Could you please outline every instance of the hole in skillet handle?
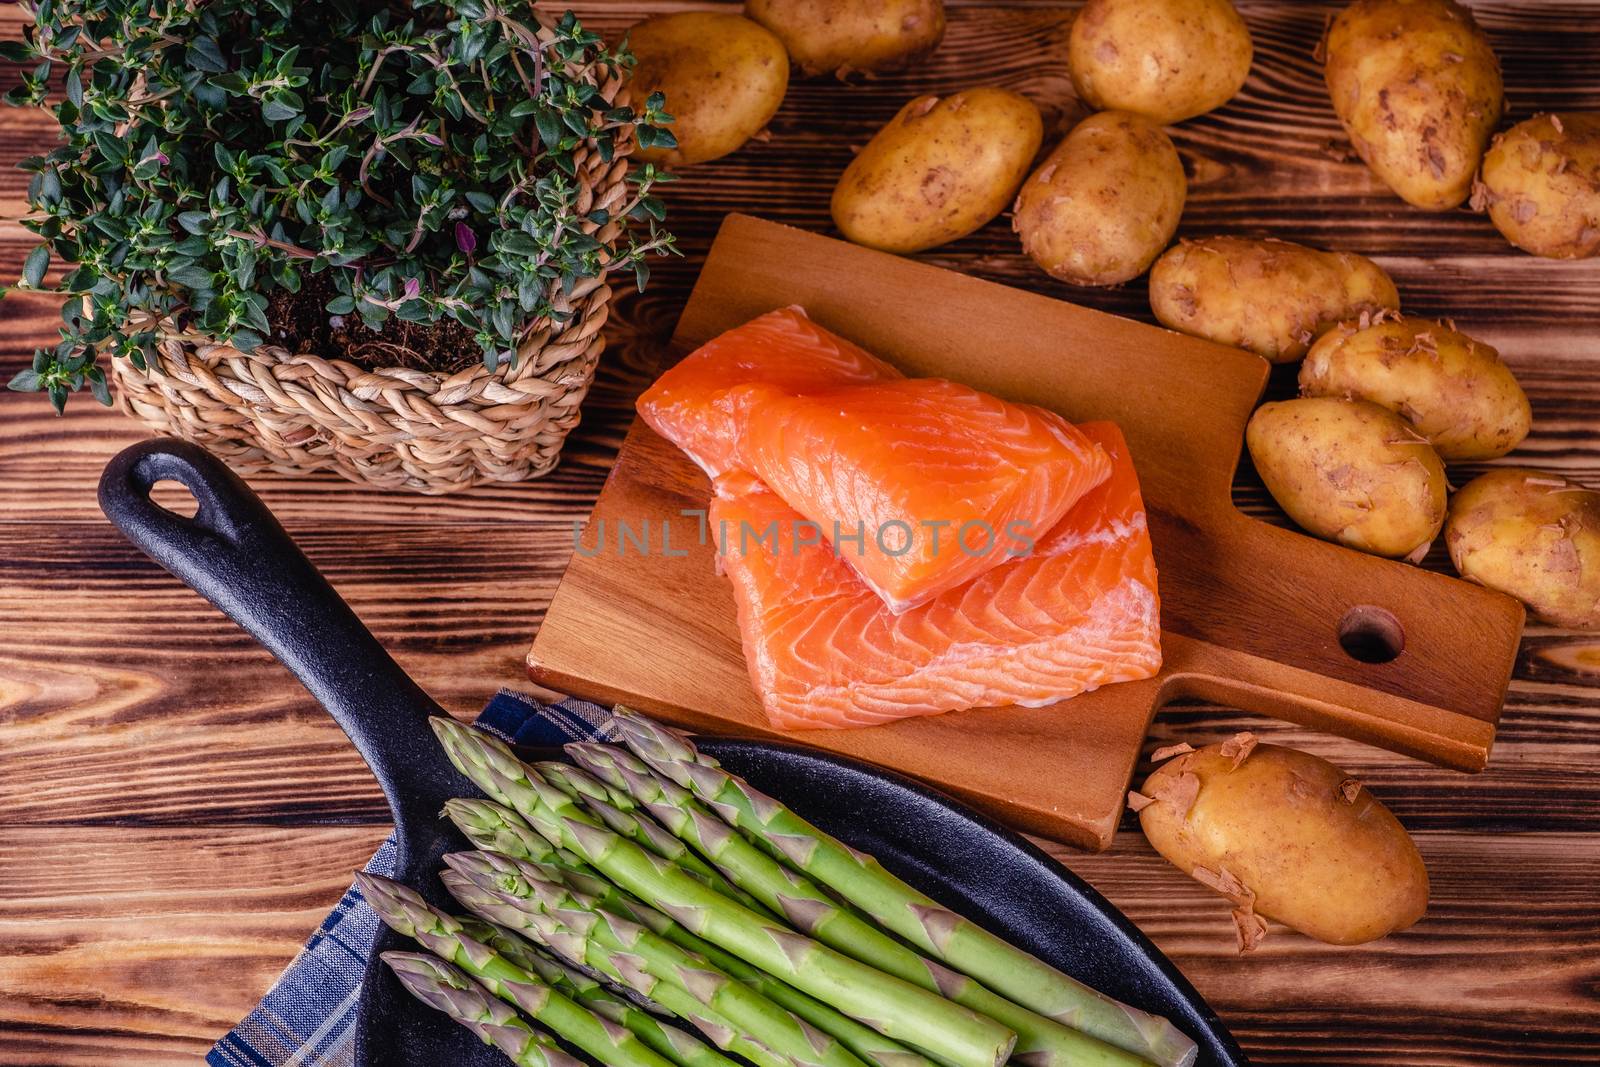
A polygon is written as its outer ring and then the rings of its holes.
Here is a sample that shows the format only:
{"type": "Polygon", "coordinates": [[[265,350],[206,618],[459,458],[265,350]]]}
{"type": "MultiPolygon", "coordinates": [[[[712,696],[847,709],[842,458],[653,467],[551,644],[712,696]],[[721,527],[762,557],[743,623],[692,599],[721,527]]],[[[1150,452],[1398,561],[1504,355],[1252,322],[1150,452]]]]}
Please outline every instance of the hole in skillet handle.
{"type": "MultiPolygon", "coordinates": [[[[1244,1067],[1249,1060],[1201,996],[1138,928],[1087,884],[1019,835],[906,777],[796,745],[701,736],[699,748],[852,846],[875,855],[887,868],[947,906],[1108,995],[1168,1018],[1200,1044],[1197,1067],[1244,1067]]],[[[478,1044],[461,1026],[412,999],[374,955],[357,1032],[357,1063],[374,1067],[436,1067],[440,1064],[504,1064],[498,1053],[478,1044]]],[[[381,950],[416,947],[391,932],[380,938],[381,950]]],[[[435,876],[422,887],[443,893],[435,876]]],[[[545,751],[524,758],[553,758],[545,751]]]]}
{"type": "Polygon", "coordinates": [[[199,501],[186,485],[173,479],[160,479],[152,485],[149,494],[151,501],[177,517],[191,520],[195,518],[199,509],[199,501]]]}
{"type": "Polygon", "coordinates": [[[1338,629],[1338,640],[1345,652],[1355,660],[1370,664],[1385,664],[1399,657],[1405,646],[1405,629],[1393,613],[1383,608],[1370,605],[1362,605],[1350,609],[1341,619],[1338,629]]]}

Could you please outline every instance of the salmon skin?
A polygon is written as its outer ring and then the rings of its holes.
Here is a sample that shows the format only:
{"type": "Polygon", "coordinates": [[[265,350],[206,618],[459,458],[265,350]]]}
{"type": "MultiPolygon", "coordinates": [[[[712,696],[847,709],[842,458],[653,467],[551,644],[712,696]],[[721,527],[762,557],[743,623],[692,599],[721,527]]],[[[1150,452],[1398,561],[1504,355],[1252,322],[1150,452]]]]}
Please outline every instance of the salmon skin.
{"type": "Polygon", "coordinates": [[[773,727],[788,730],[858,727],[972,707],[1050,705],[1102,685],[1151,677],[1161,668],[1157,578],[1138,481],[1124,439],[1114,424],[1101,422],[1079,428],[1109,457],[1112,472],[1039,541],[1032,555],[1000,564],[968,583],[903,613],[894,613],[832,550],[807,536],[803,516],[749,478],[732,482],[710,505],[709,520],[719,539],[719,565],[732,582],[743,646],[755,688],[773,727]]]}
{"type": "Polygon", "coordinates": [[[1105,452],[1062,417],[1040,408],[1008,402],[943,379],[906,379],[865,351],[813,324],[800,308],[778,309],[717,337],[666,373],[639,401],[639,412],[651,426],[685,451],[730,494],[751,486],[737,474],[754,477],[808,522],[893,613],[911,610],[1011,559],[1028,553],[1077,501],[1107,477],[1112,466],[1105,452]]]}

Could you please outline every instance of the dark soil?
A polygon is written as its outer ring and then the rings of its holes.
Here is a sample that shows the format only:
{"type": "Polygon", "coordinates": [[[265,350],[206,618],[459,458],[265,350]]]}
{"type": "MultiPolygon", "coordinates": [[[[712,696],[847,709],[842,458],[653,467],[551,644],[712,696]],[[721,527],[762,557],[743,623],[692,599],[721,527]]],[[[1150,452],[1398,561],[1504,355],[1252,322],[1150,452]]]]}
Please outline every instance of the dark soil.
{"type": "Polygon", "coordinates": [[[470,329],[452,320],[430,325],[404,322],[391,317],[380,332],[367,328],[356,313],[334,317],[324,307],[337,294],[327,274],[305,274],[298,294],[276,289],[269,296],[267,318],[273,332],[267,341],[296,353],[308,353],[328,359],[344,359],[368,371],[393,367],[454,373],[481,361],[482,353],[470,329]]]}

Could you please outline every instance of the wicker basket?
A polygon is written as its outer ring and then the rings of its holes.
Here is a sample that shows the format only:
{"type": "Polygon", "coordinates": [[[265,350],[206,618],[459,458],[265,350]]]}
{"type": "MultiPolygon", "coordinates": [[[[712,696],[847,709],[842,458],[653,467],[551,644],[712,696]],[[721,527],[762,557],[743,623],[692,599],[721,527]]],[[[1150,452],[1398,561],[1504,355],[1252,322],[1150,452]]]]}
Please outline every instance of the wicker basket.
{"type": "MultiPolygon", "coordinates": [[[[607,318],[611,291],[603,279],[588,279],[563,298],[556,283],[555,307],[573,312],[564,322],[533,324],[519,348],[519,358],[490,373],[480,364],[451,375],[400,368],[366,371],[347,361],[326,359],[265,344],[248,354],[200,335],[160,331],[156,356],[143,371],[126,359],[110,360],[120,408],[154,429],[204,444],[240,472],[268,471],[295,475],[324,471],[385,488],[440,495],[487,481],[516,481],[541,475],[556,465],[565,435],[575,426],[604,342],[601,329],[607,318]]],[[[618,234],[631,141],[621,130],[612,161],[606,163],[593,148],[578,151],[579,213],[606,207],[612,218],[602,228],[588,227],[604,243],[618,234]]],[[[602,96],[617,107],[627,103],[627,88],[618,80],[601,84],[602,96]]]]}

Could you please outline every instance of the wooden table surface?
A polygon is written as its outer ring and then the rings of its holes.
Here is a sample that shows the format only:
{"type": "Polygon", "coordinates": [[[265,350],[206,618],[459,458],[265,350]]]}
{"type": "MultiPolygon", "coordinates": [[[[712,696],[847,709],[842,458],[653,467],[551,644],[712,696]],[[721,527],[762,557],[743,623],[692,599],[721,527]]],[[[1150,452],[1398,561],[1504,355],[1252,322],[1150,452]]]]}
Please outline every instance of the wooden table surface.
{"type": "MultiPolygon", "coordinates": [[[[0,1065],[192,1063],[258,999],[387,832],[382,798],[344,737],[287,673],[219,614],[120,539],[96,510],[93,486],[106,458],[144,432],[83,396],[58,420],[39,397],[0,393],[0,1065]]],[[[1260,1064],[1549,1064],[1600,1063],[1600,636],[1530,626],[1490,768],[1476,777],[1435,769],[1376,749],[1217,708],[1171,708],[1159,717],[1151,743],[1214,741],[1242,728],[1326,756],[1366,781],[1414,833],[1434,879],[1430,914],[1412,930],[1364,948],[1324,947],[1279,927],[1252,957],[1239,958],[1224,904],[1156,857],[1130,821],[1106,855],[1053,850],[1142,926],[1196,984],[1260,1064]]],[[[1072,6],[1047,2],[955,3],[945,44],[932,62],[863,87],[797,82],[765,141],[685,174],[669,203],[686,258],[660,268],[649,294],[622,300],[583,423],[551,477],[439,499],[373,491],[328,478],[255,480],[270,506],[407,670],[456,714],[471,715],[497,687],[525,685],[521,661],[652,367],[719,219],[735,208],[826,232],[828,192],[852,152],[912,94],[992,82],[1027,93],[1058,123],[1074,109],[1062,44],[1072,6]]],[[[1536,429],[1515,458],[1600,485],[1600,263],[1548,263],[1512,251],[1478,215],[1411,211],[1350,160],[1310,54],[1333,4],[1242,1],[1257,51],[1248,86],[1228,107],[1173,131],[1192,177],[1183,233],[1267,234],[1371,254],[1398,279],[1408,311],[1450,317],[1503,351],[1532,396],[1536,429]]],[[[1504,63],[1512,119],[1546,109],[1600,109],[1600,3],[1523,1],[1474,4],[1504,63]]],[[[1033,271],[1003,220],[925,258],[993,279],[1148,320],[1144,282],[1109,291],[1070,290],[1033,271]]],[[[25,180],[9,164],[51,142],[47,116],[0,110],[0,277],[15,278],[31,241],[19,225],[25,180]]],[[[56,301],[27,293],[0,302],[0,375],[8,379],[53,332],[56,301]]],[[[617,29],[646,13],[698,5],[632,0],[579,7],[596,26],[617,29]]],[[[1241,505],[1272,518],[1258,486],[1241,482],[1241,505]]],[[[7,4],[0,34],[18,36],[20,13],[7,4]]]]}

